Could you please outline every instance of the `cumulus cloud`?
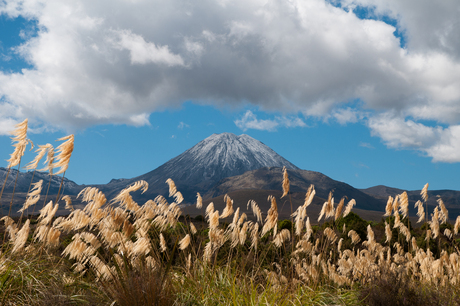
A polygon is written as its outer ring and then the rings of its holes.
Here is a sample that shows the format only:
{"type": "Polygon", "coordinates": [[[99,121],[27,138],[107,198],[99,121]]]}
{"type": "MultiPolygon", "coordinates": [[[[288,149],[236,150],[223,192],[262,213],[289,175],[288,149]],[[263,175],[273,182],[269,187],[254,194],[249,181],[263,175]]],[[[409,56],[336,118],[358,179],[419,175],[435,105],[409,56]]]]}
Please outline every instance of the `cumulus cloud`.
{"type": "Polygon", "coordinates": [[[385,114],[371,118],[368,122],[372,134],[381,138],[387,146],[394,148],[413,149],[423,152],[428,156],[432,157],[434,162],[460,162],[460,125],[453,125],[446,128],[439,126],[427,126],[420,123],[417,123],[412,120],[405,120],[399,117],[394,117],[389,114],[385,114]]]}
{"type": "Polygon", "coordinates": [[[131,64],[145,64],[149,63],[164,64],[168,66],[184,66],[184,61],[180,55],[174,54],[171,53],[168,46],[162,46],[158,47],[153,43],[146,42],[142,36],[133,33],[127,30],[123,30],[116,33],[119,37],[119,41],[115,42],[115,46],[121,49],[125,49],[130,51],[131,64]]]}
{"type": "Polygon", "coordinates": [[[251,129],[273,131],[278,127],[279,123],[273,120],[268,120],[270,119],[263,120],[257,119],[256,115],[254,115],[249,109],[243,116],[242,118],[234,121],[234,122],[238,127],[244,131],[251,129]]]}
{"type": "Polygon", "coordinates": [[[345,108],[341,108],[333,110],[332,115],[332,116],[336,121],[342,125],[344,125],[348,123],[356,123],[364,118],[365,118],[365,116],[361,111],[349,107],[345,108]]]}
{"type": "MultiPolygon", "coordinates": [[[[8,108],[7,112],[0,111],[1,134],[6,126],[27,117],[45,126],[67,129],[83,128],[96,124],[118,124],[147,125],[150,113],[179,105],[185,101],[236,106],[251,104],[260,110],[332,118],[343,124],[363,121],[364,115],[373,134],[381,138],[390,147],[421,150],[435,160],[452,161],[456,152],[446,150],[457,143],[460,118],[460,26],[458,22],[459,1],[423,2],[412,0],[353,0],[331,1],[319,0],[269,1],[251,0],[183,2],[179,0],[161,1],[87,0],[63,1],[7,0],[0,3],[0,13],[12,18],[20,16],[33,21],[38,32],[33,35],[22,32],[24,43],[13,48],[31,67],[15,73],[0,71],[0,109],[8,108]],[[393,26],[380,20],[360,19],[352,12],[358,6],[371,8],[377,16],[388,16],[395,20],[399,31],[405,35],[406,43],[403,49],[393,26]],[[347,109],[342,105],[357,99],[363,102],[347,109]],[[424,125],[425,121],[438,122],[440,127],[424,125]],[[393,131],[392,135],[384,130],[385,126],[393,131]],[[381,121],[391,117],[391,124],[381,121]]],[[[261,120],[247,113],[237,121],[240,127],[273,130],[280,126],[302,126],[303,121],[289,117],[261,120]]]]}
{"type": "Polygon", "coordinates": [[[297,117],[276,116],[275,119],[257,119],[257,117],[251,110],[247,110],[245,114],[241,118],[234,121],[237,126],[244,131],[251,129],[271,131],[275,131],[279,127],[295,128],[296,127],[305,127],[307,126],[303,120],[297,117]]]}

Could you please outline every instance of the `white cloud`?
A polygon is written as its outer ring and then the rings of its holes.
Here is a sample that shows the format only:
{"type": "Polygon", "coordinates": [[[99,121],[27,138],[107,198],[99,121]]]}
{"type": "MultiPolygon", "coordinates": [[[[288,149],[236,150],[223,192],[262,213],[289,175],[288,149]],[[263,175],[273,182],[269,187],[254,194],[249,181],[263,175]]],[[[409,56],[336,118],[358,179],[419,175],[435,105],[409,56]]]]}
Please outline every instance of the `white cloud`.
{"type": "Polygon", "coordinates": [[[189,128],[190,126],[187,124],[183,122],[180,122],[178,126],[178,130],[179,129],[189,128]]]}
{"type": "Polygon", "coordinates": [[[360,120],[364,118],[364,114],[360,111],[348,107],[346,108],[342,108],[332,111],[332,117],[333,117],[342,125],[344,125],[348,123],[356,123],[360,120]]]}
{"type": "Polygon", "coordinates": [[[249,109],[243,116],[242,118],[234,121],[234,122],[237,126],[238,127],[244,131],[251,129],[273,131],[278,127],[279,123],[273,120],[259,120],[249,109]]]}
{"type": "Polygon", "coordinates": [[[360,142],[359,146],[370,149],[374,149],[376,148],[369,143],[365,142],[360,142]]]}
{"type": "MultiPolygon", "coordinates": [[[[460,26],[458,22],[459,2],[455,0],[439,2],[408,0],[342,0],[342,7],[366,6],[395,19],[407,42],[405,49],[394,35],[395,27],[378,20],[360,20],[353,12],[335,7],[324,0],[263,1],[247,0],[194,2],[170,1],[79,0],[67,1],[6,0],[0,3],[0,13],[14,18],[20,15],[35,22],[38,32],[33,36],[24,32],[25,43],[13,49],[33,67],[17,73],[0,72],[0,107],[11,106],[15,112],[0,112],[0,123],[4,126],[27,117],[46,127],[69,129],[83,128],[96,124],[148,125],[148,114],[189,101],[211,104],[230,104],[234,107],[250,104],[261,110],[327,118],[332,117],[342,124],[362,121],[365,112],[374,135],[381,137],[388,146],[420,149],[435,160],[454,160],[455,151],[448,153],[447,146],[455,148],[457,133],[455,128],[460,122],[460,26]],[[392,116],[392,134],[384,131],[380,116],[392,116]],[[422,125],[421,120],[437,121],[447,128],[436,128],[422,125]],[[343,104],[357,99],[363,102],[358,106],[343,109],[343,104]],[[432,139],[443,136],[442,143],[432,139]],[[367,113],[381,114],[375,118],[367,113]]],[[[273,130],[281,126],[302,126],[303,121],[288,116],[265,120],[249,117],[238,120],[241,127],[273,130]]]]}
{"type": "MultiPolygon", "coordinates": [[[[115,45],[121,49],[126,49],[130,51],[131,64],[144,64],[149,63],[164,64],[168,66],[184,66],[184,61],[180,55],[174,54],[171,53],[168,46],[157,46],[153,43],[146,42],[142,36],[133,33],[127,30],[123,30],[116,33],[119,37],[119,41],[115,45]]],[[[192,51],[196,52],[197,47],[195,46],[192,51]]]]}
{"type": "Polygon", "coordinates": [[[393,148],[408,149],[415,149],[422,152],[431,157],[434,162],[460,162],[460,125],[453,125],[446,128],[439,126],[428,126],[398,117],[393,117],[387,114],[383,115],[377,116],[369,120],[368,124],[373,135],[380,137],[384,141],[386,145],[393,148]]]}
{"type": "Polygon", "coordinates": [[[271,131],[275,131],[279,127],[295,128],[296,127],[306,127],[305,122],[301,119],[297,117],[292,118],[292,117],[281,116],[276,116],[274,120],[269,119],[261,120],[262,119],[257,119],[256,115],[249,110],[247,110],[241,119],[234,120],[234,122],[238,127],[244,131],[251,129],[271,131]]]}

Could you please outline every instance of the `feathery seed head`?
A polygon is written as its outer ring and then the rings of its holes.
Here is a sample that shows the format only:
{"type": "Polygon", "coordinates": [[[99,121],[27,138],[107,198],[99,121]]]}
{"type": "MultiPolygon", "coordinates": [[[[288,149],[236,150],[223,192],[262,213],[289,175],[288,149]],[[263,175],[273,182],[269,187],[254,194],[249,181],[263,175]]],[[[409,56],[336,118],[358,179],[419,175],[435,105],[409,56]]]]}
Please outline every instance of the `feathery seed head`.
{"type": "Polygon", "coordinates": [[[62,200],[66,201],[65,202],[65,209],[67,209],[73,211],[74,209],[72,205],[72,201],[69,195],[66,195],[62,197],[62,200]]]}
{"type": "Polygon", "coordinates": [[[183,202],[184,199],[182,193],[179,191],[178,191],[174,194],[175,202],[179,204],[183,202]]]}
{"type": "Polygon", "coordinates": [[[328,198],[326,209],[325,211],[326,217],[327,218],[333,217],[335,215],[334,202],[334,198],[332,196],[332,191],[330,191],[328,198]]]}
{"type": "Polygon", "coordinates": [[[165,252],[167,249],[165,240],[163,235],[162,234],[161,232],[159,236],[160,238],[160,250],[161,252],[165,252]]]}
{"type": "Polygon", "coordinates": [[[196,207],[197,209],[201,209],[202,207],[202,198],[200,194],[201,193],[197,193],[197,202],[196,207]]]}
{"type": "Polygon", "coordinates": [[[451,233],[450,229],[446,228],[444,231],[444,235],[450,239],[451,241],[453,234],[452,236],[452,231],[451,233]]]}
{"type": "Polygon", "coordinates": [[[361,239],[359,235],[358,235],[356,231],[352,230],[351,229],[348,233],[348,237],[352,238],[351,239],[353,244],[357,244],[361,239]]]}
{"type": "Polygon", "coordinates": [[[355,199],[351,199],[348,203],[345,209],[343,216],[345,218],[351,211],[354,205],[355,207],[356,203],[355,199]]]}
{"type": "Polygon", "coordinates": [[[191,239],[190,235],[188,233],[179,243],[179,248],[180,250],[184,250],[189,246],[191,239]]]}
{"type": "Polygon", "coordinates": [[[327,227],[324,231],[324,233],[327,238],[330,242],[331,244],[335,242],[337,239],[338,238],[336,234],[331,228],[327,227]]]}
{"type": "Polygon", "coordinates": [[[205,211],[205,217],[208,218],[214,211],[214,205],[212,201],[211,203],[209,203],[205,211]]]}
{"type": "Polygon", "coordinates": [[[409,201],[408,196],[406,191],[403,192],[403,193],[399,195],[400,203],[400,207],[399,209],[404,219],[408,215],[409,201]]]}
{"type": "Polygon", "coordinates": [[[34,170],[37,168],[38,164],[42,158],[43,158],[50,147],[52,147],[52,145],[48,143],[49,144],[43,145],[38,145],[38,149],[35,150],[37,153],[36,157],[24,167],[24,169],[29,170],[34,170]]]}
{"type": "Polygon", "coordinates": [[[74,148],[74,136],[73,134],[59,139],[56,141],[65,141],[65,142],[58,146],[57,149],[58,154],[56,157],[56,163],[54,163],[53,168],[59,167],[60,169],[59,171],[55,173],[57,175],[65,172],[68,168],[69,161],[74,148]]]}
{"type": "Polygon", "coordinates": [[[429,185],[430,184],[426,183],[421,191],[421,195],[424,202],[426,202],[428,198],[428,194],[427,192],[429,185]]]}
{"type": "Polygon", "coordinates": [[[315,189],[313,184],[311,184],[308,189],[305,198],[304,207],[308,207],[311,204],[316,193],[315,189]]]}
{"type": "Polygon", "coordinates": [[[30,219],[27,219],[22,228],[17,233],[14,240],[13,241],[13,247],[11,251],[12,254],[19,252],[23,250],[28,238],[30,229],[30,219]]]}
{"type": "Polygon", "coordinates": [[[321,220],[324,215],[325,215],[328,203],[329,202],[324,202],[324,203],[321,210],[318,218],[318,223],[321,220]]]}
{"type": "Polygon", "coordinates": [[[391,216],[393,208],[393,197],[391,196],[389,196],[388,200],[386,205],[385,212],[384,216],[391,216]]]}
{"type": "Polygon", "coordinates": [[[392,231],[390,226],[385,220],[385,231],[386,239],[385,243],[390,243],[392,236],[392,231]]]}
{"type": "Polygon", "coordinates": [[[23,212],[28,208],[33,205],[34,205],[38,202],[40,198],[40,194],[42,190],[42,186],[43,180],[41,180],[37,182],[33,184],[32,183],[33,187],[30,191],[27,196],[27,198],[23,206],[18,212],[23,212]]]}
{"type": "Polygon", "coordinates": [[[457,216],[457,217],[454,227],[454,234],[457,235],[459,231],[460,225],[460,216],[457,216]]]}
{"type": "Polygon", "coordinates": [[[190,222],[190,230],[193,235],[197,233],[197,229],[196,228],[192,222],[190,222]]]}
{"type": "Polygon", "coordinates": [[[170,178],[169,177],[166,181],[166,182],[169,186],[169,197],[172,197],[177,191],[176,185],[175,185],[174,181],[170,178]]]}
{"type": "Polygon", "coordinates": [[[417,215],[419,218],[417,222],[418,223],[422,222],[425,218],[425,214],[423,204],[419,199],[415,204],[414,208],[418,208],[417,215]]]}
{"type": "Polygon", "coordinates": [[[229,216],[234,212],[233,207],[233,200],[226,194],[225,193],[224,200],[226,202],[226,206],[223,211],[221,216],[219,217],[221,218],[225,218],[229,216]]]}
{"type": "Polygon", "coordinates": [[[288,194],[290,186],[290,182],[288,177],[287,170],[285,166],[283,166],[283,180],[282,184],[283,194],[281,197],[282,198],[288,194]]]}
{"type": "Polygon", "coordinates": [[[21,159],[24,154],[26,146],[30,142],[27,138],[28,119],[25,119],[24,121],[16,125],[16,129],[11,132],[12,137],[13,147],[15,148],[14,152],[10,155],[10,159],[7,160],[8,164],[8,168],[11,168],[19,164],[21,159]]]}
{"type": "Polygon", "coordinates": [[[262,222],[263,220],[261,211],[257,204],[254,200],[249,200],[247,206],[251,205],[251,208],[254,215],[257,219],[257,222],[262,222]]]}
{"type": "Polygon", "coordinates": [[[338,218],[339,218],[342,213],[343,208],[345,200],[345,196],[344,198],[343,196],[339,203],[336,209],[335,216],[335,220],[336,222],[338,218]]]}
{"type": "Polygon", "coordinates": [[[443,201],[439,195],[437,201],[437,202],[439,206],[440,210],[440,216],[439,220],[441,221],[441,224],[446,223],[448,219],[448,211],[445,206],[443,201]]]}
{"type": "Polygon", "coordinates": [[[54,148],[51,144],[47,144],[47,156],[44,162],[45,165],[47,165],[43,168],[38,170],[39,171],[48,171],[50,176],[54,175],[53,174],[55,154],[54,148]]]}

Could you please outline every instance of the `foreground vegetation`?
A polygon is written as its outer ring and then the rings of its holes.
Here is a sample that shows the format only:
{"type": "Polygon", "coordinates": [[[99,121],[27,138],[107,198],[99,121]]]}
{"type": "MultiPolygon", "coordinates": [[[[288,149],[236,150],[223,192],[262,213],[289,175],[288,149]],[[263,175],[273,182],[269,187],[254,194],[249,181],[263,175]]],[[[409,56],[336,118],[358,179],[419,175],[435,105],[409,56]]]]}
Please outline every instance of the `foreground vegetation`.
{"type": "MultiPolygon", "coordinates": [[[[448,223],[448,213],[441,199],[429,219],[426,207],[428,184],[422,191],[420,200],[417,204],[420,227],[414,228],[408,218],[409,201],[406,192],[388,200],[386,211],[380,223],[369,223],[352,212],[355,201],[342,198],[336,205],[331,191],[314,226],[306,210],[315,196],[314,185],[307,191],[304,205],[293,209],[292,220],[278,220],[277,200],[270,196],[271,209],[264,214],[253,200],[246,203],[253,213],[249,216],[241,212],[230,197],[225,196],[226,208],[220,213],[211,202],[205,209],[198,193],[196,206],[203,214],[195,218],[183,216],[180,205],[184,199],[172,180],[168,180],[170,201],[161,195],[140,205],[133,200],[132,193],[147,191],[148,183],[140,181],[126,188],[110,201],[96,188],[85,188],[79,195],[87,205],[82,209],[73,209],[70,197],[58,196],[56,201],[37,203],[43,188],[41,181],[33,183],[21,212],[25,214],[13,219],[10,212],[1,218],[3,222],[0,262],[0,305],[7,305],[460,305],[460,270],[458,230],[460,226],[460,217],[453,225],[448,223]],[[67,217],[55,217],[59,205],[64,205],[70,211],[67,217]],[[39,216],[31,217],[26,212],[40,204],[39,216]]],[[[73,136],[62,138],[55,161],[52,145],[39,146],[37,157],[27,167],[35,170],[41,158],[47,155],[46,168],[52,175],[65,173],[73,148],[73,136]]],[[[9,168],[19,165],[28,141],[26,137],[27,121],[14,132],[14,151],[9,161],[9,168]]],[[[284,177],[279,179],[284,197],[290,198],[288,172],[284,169],[284,177]]]]}

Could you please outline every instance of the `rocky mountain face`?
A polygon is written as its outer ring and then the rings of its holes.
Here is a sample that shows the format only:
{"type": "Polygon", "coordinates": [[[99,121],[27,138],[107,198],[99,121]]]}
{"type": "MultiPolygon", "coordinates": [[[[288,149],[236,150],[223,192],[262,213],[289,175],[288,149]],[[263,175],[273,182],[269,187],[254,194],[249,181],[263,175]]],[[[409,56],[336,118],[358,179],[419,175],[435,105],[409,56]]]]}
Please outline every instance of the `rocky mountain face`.
{"type": "Polygon", "coordinates": [[[238,136],[230,133],[212,135],[178,156],[172,159],[156,169],[145,174],[128,180],[112,180],[108,185],[98,186],[102,190],[112,194],[139,180],[146,180],[149,184],[149,189],[141,198],[152,198],[159,194],[167,195],[168,187],[165,182],[169,177],[174,181],[179,191],[183,193],[186,201],[194,202],[197,192],[204,193],[222,179],[264,167],[285,167],[289,169],[300,169],[279,155],[263,143],[247,135],[238,136]]]}

